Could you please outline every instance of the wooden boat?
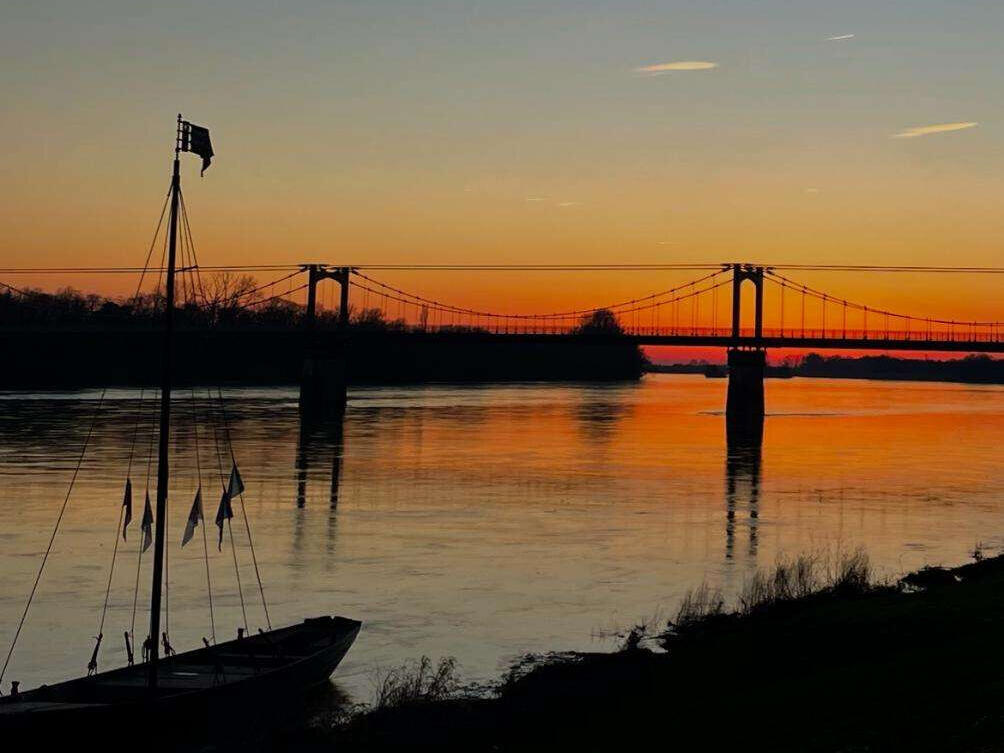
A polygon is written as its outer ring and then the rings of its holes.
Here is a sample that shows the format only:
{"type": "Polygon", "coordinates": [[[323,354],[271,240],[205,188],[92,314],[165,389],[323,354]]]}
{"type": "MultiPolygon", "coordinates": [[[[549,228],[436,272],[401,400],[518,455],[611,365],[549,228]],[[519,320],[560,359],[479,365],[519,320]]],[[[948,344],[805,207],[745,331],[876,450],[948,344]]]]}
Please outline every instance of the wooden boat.
{"type": "Polygon", "coordinates": [[[150,689],[147,662],[116,669],[0,698],[0,737],[19,732],[43,739],[103,729],[119,730],[141,724],[146,727],[154,718],[162,723],[172,720],[183,722],[179,735],[186,737],[210,728],[221,715],[238,709],[245,725],[248,712],[257,709],[275,710],[277,699],[288,701],[327,680],[351,646],[362,624],[358,621],[331,616],[307,619],[303,623],[174,655],[159,661],[157,687],[150,689]]]}
{"type": "MultiPolygon", "coordinates": [[[[237,639],[216,644],[204,639],[206,646],[177,654],[170,647],[167,631],[161,632],[161,598],[164,585],[165,526],[167,508],[173,350],[173,319],[180,190],[179,154],[186,150],[202,156],[205,170],[212,156],[208,130],[182,120],[179,114],[171,188],[164,320],[164,370],[160,393],[156,518],[147,504],[143,525],[148,538],[141,552],[152,542],[154,550],[148,639],[144,643],[144,661],[133,664],[131,634],[125,631],[130,666],[97,673],[100,634],[86,676],[20,693],[15,682],[9,695],[0,697],[0,741],[75,741],[91,731],[105,731],[101,741],[107,748],[109,731],[120,739],[122,731],[137,728],[144,730],[142,743],[145,748],[177,735],[197,743],[200,731],[226,724],[228,716],[244,727],[271,716],[280,707],[300,697],[303,692],[327,680],[351,646],[362,625],[358,620],[329,616],[310,618],[299,624],[245,635],[248,620],[237,639]],[[257,707],[265,713],[250,716],[257,707]],[[165,656],[159,655],[162,641],[165,656]]],[[[229,486],[225,486],[216,519],[222,547],[223,523],[233,517],[231,502],[245,490],[234,459],[229,486]]],[[[205,546],[205,521],[201,505],[201,483],[188,521],[191,529],[201,524],[205,546]]],[[[31,603],[30,598],[0,676],[6,670],[31,603]]],[[[126,481],[125,527],[131,518],[131,481],[126,481]]],[[[182,546],[192,537],[188,528],[182,546]]],[[[206,549],[207,583],[209,564],[206,549]]],[[[125,532],[120,514],[119,527],[125,532]]],[[[125,736],[133,744],[137,738],[125,736]]]]}

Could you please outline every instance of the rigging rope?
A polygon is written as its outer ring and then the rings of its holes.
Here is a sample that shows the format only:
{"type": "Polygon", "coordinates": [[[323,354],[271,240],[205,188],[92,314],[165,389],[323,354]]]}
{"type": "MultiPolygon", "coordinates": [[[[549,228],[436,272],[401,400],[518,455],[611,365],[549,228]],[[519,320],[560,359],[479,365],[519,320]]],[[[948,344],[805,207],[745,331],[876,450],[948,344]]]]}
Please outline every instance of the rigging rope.
{"type": "Polygon", "coordinates": [[[157,237],[160,231],[168,204],[171,192],[169,187],[164,202],[151,242],[137,286],[133,299],[134,304],[138,300],[146,273],[149,267],[149,262],[156,244],[157,237]]]}
{"type": "MultiPolygon", "coordinates": [[[[245,600],[244,600],[235,544],[229,517],[226,521],[230,539],[238,591],[242,612],[245,632],[248,630],[248,624],[245,600]]],[[[219,420],[212,418],[214,442],[220,480],[223,494],[227,494],[227,478],[224,474],[222,462],[222,454],[220,449],[219,426],[219,420]]],[[[215,404],[211,389],[207,389],[210,405],[215,404]]]]}
{"type": "MultiPolygon", "coordinates": [[[[119,506],[118,520],[115,527],[113,551],[112,556],[101,615],[97,639],[100,643],[106,618],[117,555],[120,534],[125,508],[124,503],[119,506]]],[[[130,475],[142,412],[144,394],[145,390],[141,387],[137,414],[134,424],[127,468],[127,485],[131,485],[130,475]]]]}
{"type": "MultiPolygon", "coordinates": [[[[270,617],[264,593],[262,581],[257,561],[249,519],[242,490],[239,496],[248,538],[250,551],[268,628],[271,630],[270,617]]],[[[217,387],[220,408],[223,421],[225,441],[230,452],[232,463],[236,468],[236,462],[224,403],[221,390],[217,387]]]]}
{"type": "Polygon", "coordinates": [[[183,193],[179,186],[179,194],[184,232],[184,236],[187,236],[189,251],[191,259],[191,264],[189,272],[190,276],[194,276],[204,306],[208,303],[202,280],[195,247],[194,238],[191,229],[187,207],[183,193]]]}
{"type": "Polygon", "coordinates": [[[140,519],[141,523],[140,533],[137,537],[138,553],[131,622],[130,635],[133,639],[133,645],[135,645],[135,624],[137,612],[139,584],[141,571],[142,557],[144,550],[144,534],[142,530],[142,515],[145,515],[146,503],[149,497],[149,486],[151,473],[153,453],[153,441],[156,434],[157,420],[157,407],[154,402],[150,422],[150,434],[148,448],[145,488],[143,503],[143,512],[140,519]]]}
{"type": "Polygon", "coordinates": [[[0,673],[0,683],[3,680],[32,603],[35,596],[48,559],[81,467],[108,389],[103,389],[90,423],[86,436],[55,524],[26,604],[23,611],[0,673]]]}
{"type": "MultiPolygon", "coordinates": [[[[215,620],[208,550],[208,537],[205,516],[205,503],[202,499],[201,522],[202,534],[204,545],[204,556],[206,572],[212,642],[216,644],[215,620]]],[[[197,494],[201,496],[202,483],[200,450],[198,426],[198,414],[195,388],[191,389],[192,403],[192,412],[195,452],[197,471],[197,494]]]]}

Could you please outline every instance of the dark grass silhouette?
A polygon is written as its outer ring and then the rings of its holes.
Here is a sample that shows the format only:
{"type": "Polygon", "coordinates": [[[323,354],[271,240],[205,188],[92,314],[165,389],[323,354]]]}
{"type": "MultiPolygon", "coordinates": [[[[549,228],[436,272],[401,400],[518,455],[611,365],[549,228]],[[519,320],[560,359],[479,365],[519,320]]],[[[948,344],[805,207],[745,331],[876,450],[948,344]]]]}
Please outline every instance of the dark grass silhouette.
{"type": "MultiPolygon", "coordinates": [[[[437,684],[445,693],[390,692],[393,701],[299,736],[291,749],[308,750],[625,750],[651,746],[708,750],[828,751],[1001,751],[1004,735],[1004,558],[989,558],[955,569],[928,568],[891,583],[872,583],[867,558],[857,553],[838,559],[800,556],[752,577],[733,606],[705,586],[693,590],[665,630],[650,636],[642,627],[629,633],[622,651],[523,657],[489,694],[451,682],[437,684]],[[652,641],[665,651],[646,648],[652,641]]],[[[430,685],[397,677],[390,687],[421,688],[430,685]]],[[[413,666],[429,677],[431,664],[413,666]]],[[[277,749],[294,743],[277,741],[277,749]]]]}

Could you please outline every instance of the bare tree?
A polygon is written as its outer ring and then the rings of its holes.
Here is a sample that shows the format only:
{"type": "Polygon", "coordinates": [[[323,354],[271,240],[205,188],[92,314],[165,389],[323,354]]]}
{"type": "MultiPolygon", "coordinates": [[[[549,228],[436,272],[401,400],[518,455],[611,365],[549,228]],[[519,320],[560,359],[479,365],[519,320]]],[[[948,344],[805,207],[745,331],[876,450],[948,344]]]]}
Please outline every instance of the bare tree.
{"type": "Polygon", "coordinates": [[[231,316],[241,308],[260,299],[260,295],[256,292],[257,282],[253,276],[242,274],[238,275],[227,272],[219,272],[205,278],[202,286],[205,293],[205,306],[213,320],[231,316]]]}

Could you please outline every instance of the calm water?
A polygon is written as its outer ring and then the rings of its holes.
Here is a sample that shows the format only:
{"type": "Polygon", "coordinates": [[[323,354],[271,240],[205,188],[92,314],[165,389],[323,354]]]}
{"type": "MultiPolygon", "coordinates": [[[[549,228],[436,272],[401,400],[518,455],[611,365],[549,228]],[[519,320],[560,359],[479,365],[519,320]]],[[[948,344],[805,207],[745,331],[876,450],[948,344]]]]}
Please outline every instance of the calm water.
{"type": "MultiPolygon", "coordinates": [[[[721,413],[725,381],[686,376],[651,376],[637,384],[613,386],[545,385],[363,389],[352,391],[345,423],[301,438],[293,389],[233,391],[227,401],[235,449],[248,489],[247,502],[273,624],[329,612],[360,618],[367,624],[335,678],[359,699],[368,700],[375,670],[423,655],[456,655],[466,678],[492,677],[508,660],[525,651],[606,647],[605,632],[675,608],[683,590],[704,580],[733,593],[752,569],[787,553],[864,546],[881,573],[893,575],[926,563],[960,563],[978,540],[994,550],[1002,545],[999,451],[1004,442],[1004,388],[939,384],[802,380],[768,382],[768,417],[761,457],[727,457],[721,413]]],[[[83,673],[96,635],[139,402],[135,393],[116,391],[107,398],[26,628],[5,681],[20,679],[25,687],[83,673]]],[[[75,465],[98,394],[0,394],[0,641],[6,650],[75,465]]],[[[178,404],[169,530],[171,635],[176,649],[192,648],[210,631],[201,535],[182,551],[178,545],[197,482],[191,403],[178,404]]],[[[101,668],[125,662],[121,634],[131,623],[149,421],[142,423],[131,473],[136,491],[135,520],[117,556],[101,668]]],[[[220,489],[205,403],[197,405],[218,635],[232,637],[242,620],[230,544],[217,553],[212,518],[220,489]]],[[[234,519],[242,579],[252,630],[264,621],[241,521],[234,519]]],[[[149,553],[141,560],[140,605],[145,603],[149,586],[149,553]]]]}

